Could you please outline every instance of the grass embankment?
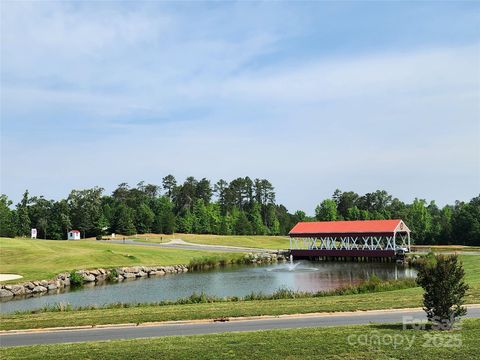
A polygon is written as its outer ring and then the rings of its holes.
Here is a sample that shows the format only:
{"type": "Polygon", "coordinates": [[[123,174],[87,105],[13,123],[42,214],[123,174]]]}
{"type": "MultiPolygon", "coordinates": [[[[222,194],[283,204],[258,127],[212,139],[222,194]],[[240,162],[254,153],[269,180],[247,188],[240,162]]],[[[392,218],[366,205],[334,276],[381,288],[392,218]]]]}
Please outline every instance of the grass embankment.
{"type": "MultiPolygon", "coordinates": [[[[124,323],[140,323],[160,321],[197,319],[208,319],[224,317],[233,317],[325,312],[368,310],[421,307],[423,290],[418,287],[398,290],[359,294],[318,297],[310,297],[290,299],[261,300],[228,302],[220,302],[157,306],[149,305],[135,307],[85,310],[76,310],[64,312],[46,312],[34,314],[24,314],[2,315],[0,319],[0,326],[1,330],[71,326],[124,323]]],[[[466,295],[466,303],[480,303],[480,256],[461,256],[466,272],[466,279],[471,288],[466,295]]]]}
{"type": "Polygon", "coordinates": [[[463,320],[461,330],[448,332],[413,330],[403,330],[401,325],[387,324],[279,330],[187,336],[182,336],[148,339],[49,345],[41,345],[0,349],[1,359],[31,359],[35,358],[50,359],[116,359],[120,358],[139,359],[254,359],[387,359],[449,359],[471,359],[478,358],[478,340],[480,336],[480,319],[475,319],[463,320]],[[461,345],[449,347],[444,344],[459,344],[455,339],[460,339],[461,345]],[[432,343],[438,346],[427,346],[432,343]],[[374,341],[362,341],[365,339],[374,341]]]}
{"type": "Polygon", "coordinates": [[[213,256],[220,256],[227,259],[239,258],[239,254],[231,253],[218,253],[206,251],[168,249],[124,244],[104,243],[89,240],[71,241],[60,241],[0,238],[0,273],[12,273],[22,275],[24,279],[8,281],[3,283],[17,283],[22,281],[48,279],[52,278],[59,273],[79,269],[109,268],[122,266],[145,265],[164,265],[187,264],[194,258],[213,256]]]}
{"type": "Polygon", "coordinates": [[[412,250],[422,252],[431,252],[429,251],[438,252],[478,252],[480,251],[480,247],[478,246],[473,246],[451,245],[412,245],[412,250]]]}
{"type": "Polygon", "coordinates": [[[253,248],[261,248],[278,250],[279,249],[288,249],[290,244],[288,236],[266,236],[218,235],[196,234],[188,234],[176,233],[172,235],[149,234],[145,234],[127,238],[138,241],[143,241],[159,243],[164,243],[169,241],[172,239],[181,239],[187,242],[198,244],[213,245],[229,246],[253,248]]]}

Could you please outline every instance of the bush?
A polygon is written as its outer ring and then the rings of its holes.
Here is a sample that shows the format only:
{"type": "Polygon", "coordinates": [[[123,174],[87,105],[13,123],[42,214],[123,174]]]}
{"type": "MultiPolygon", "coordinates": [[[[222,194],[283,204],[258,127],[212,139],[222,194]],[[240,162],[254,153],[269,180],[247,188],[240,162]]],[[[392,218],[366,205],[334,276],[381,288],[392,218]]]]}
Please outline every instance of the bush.
{"type": "Polygon", "coordinates": [[[108,272],[107,277],[107,281],[112,282],[116,281],[118,278],[118,273],[116,269],[112,269],[108,272]]]}
{"type": "Polygon", "coordinates": [[[73,286],[79,286],[83,285],[83,279],[82,275],[78,274],[76,271],[77,270],[74,270],[70,272],[70,285],[73,286]]]}
{"type": "Polygon", "coordinates": [[[446,256],[442,255],[436,255],[434,261],[427,261],[419,267],[419,271],[417,277],[417,282],[424,290],[424,309],[427,313],[427,317],[435,326],[435,328],[442,330],[447,330],[451,329],[458,318],[466,314],[466,308],[462,306],[464,302],[463,299],[469,287],[464,280],[465,274],[462,263],[458,259],[457,255],[446,256]]]}
{"type": "Polygon", "coordinates": [[[97,235],[96,238],[96,240],[102,240],[103,239],[102,235],[97,235]]]}
{"type": "Polygon", "coordinates": [[[436,260],[435,255],[433,252],[429,252],[428,254],[419,256],[417,257],[409,257],[407,261],[409,265],[417,269],[419,269],[426,266],[432,266],[435,264],[436,260]]]}
{"type": "Polygon", "coordinates": [[[226,257],[216,256],[202,256],[204,257],[200,257],[191,259],[188,266],[190,270],[200,270],[213,268],[217,266],[225,266],[234,261],[226,257]]]}

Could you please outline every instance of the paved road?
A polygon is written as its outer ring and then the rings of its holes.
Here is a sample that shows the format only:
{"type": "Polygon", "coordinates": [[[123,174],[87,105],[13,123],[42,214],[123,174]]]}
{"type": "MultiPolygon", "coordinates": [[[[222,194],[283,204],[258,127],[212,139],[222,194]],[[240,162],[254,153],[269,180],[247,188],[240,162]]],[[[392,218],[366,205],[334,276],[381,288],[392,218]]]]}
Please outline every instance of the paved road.
{"type": "MultiPolygon", "coordinates": [[[[404,316],[409,316],[419,319],[425,319],[425,313],[421,310],[392,310],[390,311],[374,311],[342,314],[314,315],[306,315],[294,317],[286,317],[249,320],[241,320],[225,322],[197,322],[178,324],[149,325],[81,329],[73,330],[58,330],[38,332],[10,333],[0,335],[0,343],[2,347],[27,345],[95,341],[105,340],[145,338],[181,335],[209,334],[213,333],[236,332],[276,329],[303,328],[375,323],[401,323],[404,316]]],[[[480,318],[480,307],[469,308],[467,317],[480,318]]]]}
{"type": "Polygon", "coordinates": [[[177,249],[190,250],[212,251],[217,252],[229,252],[233,253],[244,252],[250,252],[261,253],[273,251],[270,249],[250,248],[234,247],[225,246],[209,245],[204,245],[189,243],[184,242],[183,244],[177,243],[161,243],[145,242],[129,240],[101,240],[98,242],[110,243],[123,244],[143,246],[148,246],[177,249]]]}

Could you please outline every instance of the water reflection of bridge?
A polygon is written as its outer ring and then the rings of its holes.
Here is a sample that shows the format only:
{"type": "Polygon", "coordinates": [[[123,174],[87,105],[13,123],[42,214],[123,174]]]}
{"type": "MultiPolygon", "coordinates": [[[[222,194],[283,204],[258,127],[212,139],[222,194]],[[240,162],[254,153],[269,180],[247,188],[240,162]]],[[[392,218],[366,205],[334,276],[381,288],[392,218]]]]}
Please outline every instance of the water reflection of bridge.
{"type": "Polygon", "coordinates": [[[290,232],[290,253],[293,258],[301,258],[350,261],[386,261],[404,257],[405,253],[410,251],[410,231],[402,220],[365,220],[363,221],[342,221],[320,222],[299,222],[290,232]]]}

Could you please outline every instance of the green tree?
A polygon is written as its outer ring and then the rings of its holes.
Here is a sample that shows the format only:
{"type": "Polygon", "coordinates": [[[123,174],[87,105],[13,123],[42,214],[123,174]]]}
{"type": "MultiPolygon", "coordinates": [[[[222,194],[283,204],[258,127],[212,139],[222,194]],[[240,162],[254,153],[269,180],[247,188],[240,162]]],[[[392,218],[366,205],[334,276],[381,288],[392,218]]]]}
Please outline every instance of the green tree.
{"type": "Polygon", "coordinates": [[[15,237],[17,231],[16,230],[15,212],[10,209],[10,205],[13,203],[7,198],[7,196],[3,194],[0,197],[0,237],[15,237]]]}
{"type": "Polygon", "coordinates": [[[212,196],[213,191],[211,187],[210,181],[205,178],[203,178],[197,183],[196,187],[196,191],[195,196],[198,199],[202,199],[203,201],[206,205],[210,203],[212,196]]]}
{"type": "Polygon", "coordinates": [[[229,214],[225,214],[227,215],[221,216],[219,227],[219,234],[222,235],[231,235],[233,230],[234,224],[233,217],[229,214]]]}
{"type": "Polygon", "coordinates": [[[174,232],[176,228],[176,219],[173,213],[173,204],[168,196],[162,196],[157,198],[152,206],[152,208],[155,214],[155,218],[153,226],[154,232],[159,233],[170,234],[174,232]]]}
{"type": "Polygon", "coordinates": [[[188,210],[191,212],[196,199],[198,181],[193,177],[189,176],[191,177],[187,177],[183,184],[177,187],[173,195],[173,199],[175,204],[175,214],[184,214],[188,210]]]}
{"type": "Polygon", "coordinates": [[[57,202],[53,202],[51,210],[49,230],[49,237],[52,239],[56,239],[58,240],[67,238],[67,233],[71,228],[71,222],[69,214],[69,208],[66,200],[63,199],[57,202]]]}
{"type": "Polygon", "coordinates": [[[450,329],[458,318],[466,314],[466,308],[462,306],[464,302],[464,296],[469,287],[465,282],[465,273],[462,264],[456,255],[447,256],[441,255],[436,255],[433,262],[426,262],[419,270],[417,276],[417,282],[424,290],[424,309],[427,314],[427,318],[436,325],[440,325],[440,329],[450,329]]]}
{"type": "Polygon", "coordinates": [[[253,234],[258,235],[263,235],[266,233],[266,229],[263,222],[261,212],[261,208],[259,204],[260,203],[254,202],[252,206],[252,208],[249,215],[249,220],[251,224],[253,234]]]}
{"type": "Polygon", "coordinates": [[[132,209],[128,208],[125,204],[122,203],[118,206],[115,218],[115,232],[125,235],[132,235],[136,233],[136,230],[133,219],[134,218],[132,209]]]}
{"type": "Polygon", "coordinates": [[[337,220],[337,214],[336,203],[334,200],[328,199],[324,199],[321,204],[316,207],[315,212],[315,216],[318,221],[333,221],[337,220]]]}
{"type": "Polygon", "coordinates": [[[460,203],[455,207],[455,211],[452,217],[452,233],[458,237],[457,242],[464,245],[475,246],[480,246],[480,196],[479,195],[466,204],[460,203]]]}
{"type": "Polygon", "coordinates": [[[30,237],[31,227],[31,223],[28,210],[29,196],[28,190],[26,190],[23,195],[21,202],[17,204],[17,231],[18,235],[22,236],[26,236],[30,237]]]}
{"type": "Polygon", "coordinates": [[[452,222],[453,212],[452,207],[448,205],[441,209],[440,218],[440,228],[441,228],[439,240],[438,239],[437,243],[442,244],[450,244],[453,242],[452,235],[452,222]]]}
{"type": "MultiPolygon", "coordinates": [[[[94,236],[99,235],[96,225],[100,218],[102,211],[102,193],[104,189],[99,187],[95,187],[91,189],[79,190],[72,190],[67,200],[69,207],[72,226],[73,227],[81,231],[84,238],[87,236],[94,236]]],[[[126,199],[126,195],[121,192],[117,191],[117,201],[125,201],[120,199],[126,199]]]]}
{"type": "Polygon", "coordinates": [[[166,195],[170,200],[174,200],[173,199],[177,185],[176,179],[172,174],[165,176],[162,180],[162,185],[166,195]]]}
{"type": "Polygon", "coordinates": [[[176,230],[182,233],[192,233],[194,226],[195,222],[195,218],[188,208],[183,215],[184,216],[177,216],[176,221],[176,230]]]}
{"type": "Polygon", "coordinates": [[[210,233],[217,234],[219,234],[220,229],[221,217],[221,212],[220,205],[216,203],[209,203],[206,207],[208,218],[209,223],[210,233]]]}
{"type": "Polygon", "coordinates": [[[336,189],[332,197],[336,203],[336,207],[338,212],[338,216],[348,220],[348,210],[353,207],[356,207],[356,203],[359,199],[359,195],[352,191],[347,192],[343,192],[338,189],[336,189]]]}
{"type": "Polygon", "coordinates": [[[48,218],[46,217],[42,217],[38,219],[37,225],[40,229],[43,234],[44,239],[48,238],[47,237],[48,222],[48,218]]]}
{"type": "Polygon", "coordinates": [[[203,199],[197,199],[193,207],[194,224],[193,229],[194,233],[206,234],[210,233],[210,226],[209,215],[203,199]]]}
{"type": "Polygon", "coordinates": [[[409,207],[407,217],[407,223],[413,234],[413,238],[415,241],[415,243],[421,244],[425,243],[426,237],[430,229],[431,225],[431,217],[426,206],[426,200],[414,198],[416,199],[413,202],[409,207]]]}
{"type": "Polygon", "coordinates": [[[163,218],[163,233],[166,234],[173,234],[175,231],[175,226],[176,222],[175,215],[173,214],[174,213],[170,211],[166,213],[165,214],[163,218]]]}
{"type": "Polygon", "coordinates": [[[294,221],[297,222],[301,222],[306,221],[306,213],[304,211],[298,210],[297,210],[294,215],[294,221]]]}
{"type": "Polygon", "coordinates": [[[345,216],[343,217],[347,220],[361,220],[362,216],[361,210],[356,206],[354,206],[349,208],[348,208],[345,216]]]}
{"type": "Polygon", "coordinates": [[[251,235],[252,233],[252,227],[246,215],[243,211],[239,211],[234,226],[234,230],[235,234],[242,235],[251,235]]]}
{"type": "Polygon", "coordinates": [[[101,236],[105,235],[107,230],[110,228],[110,224],[105,215],[102,213],[95,223],[95,228],[96,228],[95,232],[96,234],[101,236]]]}
{"type": "Polygon", "coordinates": [[[135,223],[138,233],[142,234],[151,232],[155,218],[155,214],[146,203],[141,203],[137,208],[135,212],[135,223]]]}
{"type": "Polygon", "coordinates": [[[55,224],[52,220],[53,214],[54,202],[46,199],[43,196],[37,197],[36,196],[29,199],[29,216],[31,220],[32,225],[38,229],[38,237],[46,239],[47,238],[54,238],[51,236],[53,232],[55,228],[55,224]]]}
{"type": "Polygon", "coordinates": [[[227,194],[228,184],[225,180],[221,179],[214,185],[214,192],[216,195],[218,204],[219,204],[222,216],[223,214],[224,216],[227,212],[227,194]]]}

